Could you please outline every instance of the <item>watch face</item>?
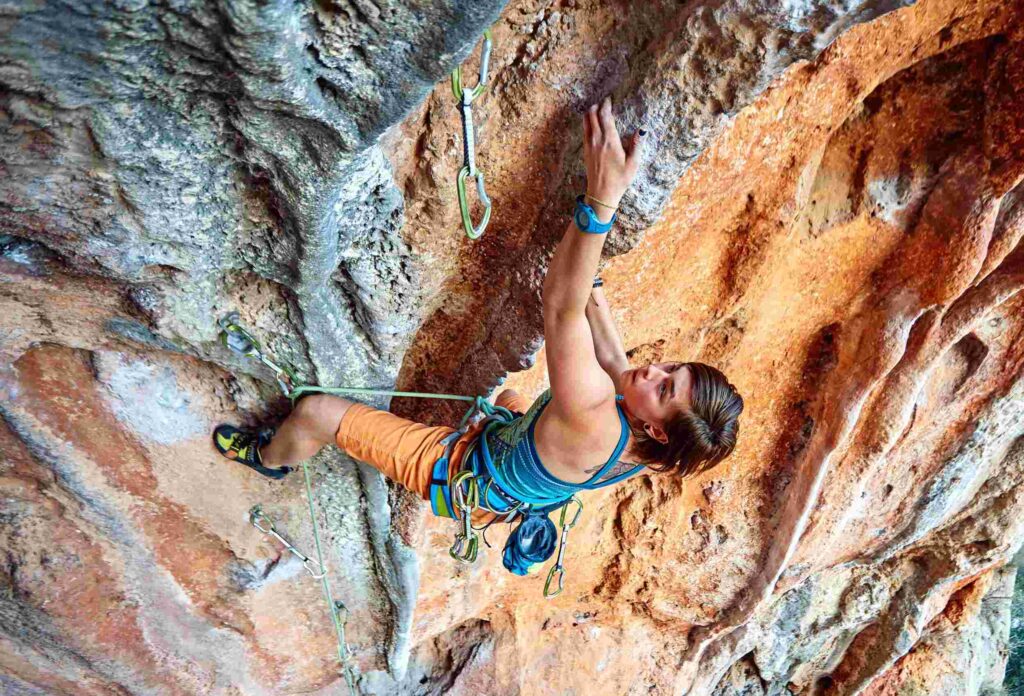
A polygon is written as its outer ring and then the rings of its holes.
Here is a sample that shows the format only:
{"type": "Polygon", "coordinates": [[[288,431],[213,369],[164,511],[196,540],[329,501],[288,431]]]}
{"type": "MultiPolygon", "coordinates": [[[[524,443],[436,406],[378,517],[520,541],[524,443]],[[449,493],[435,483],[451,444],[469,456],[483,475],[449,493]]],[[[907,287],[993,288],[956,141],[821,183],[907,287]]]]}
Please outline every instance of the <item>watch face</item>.
{"type": "Polygon", "coordinates": [[[576,221],[577,226],[582,230],[587,230],[589,225],[589,221],[588,217],[585,212],[581,210],[577,210],[575,215],[576,221]]]}

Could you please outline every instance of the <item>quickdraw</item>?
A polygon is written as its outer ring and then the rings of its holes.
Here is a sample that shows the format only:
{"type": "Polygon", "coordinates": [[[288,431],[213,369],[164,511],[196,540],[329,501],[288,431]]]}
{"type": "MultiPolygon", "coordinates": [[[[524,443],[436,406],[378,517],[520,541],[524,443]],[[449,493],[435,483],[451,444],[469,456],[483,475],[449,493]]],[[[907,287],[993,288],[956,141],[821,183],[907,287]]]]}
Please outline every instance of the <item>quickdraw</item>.
{"type": "Polygon", "coordinates": [[[258,504],[250,510],[250,521],[253,526],[265,535],[273,536],[290,552],[301,560],[308,573],[315,579],[319,579],[323,577],[326,571],[321,564],[305,555],[278,532],[272,519],[262,512],[262,505],[258,504]]]}
{"type": "MultiPolygon", "coordinates": [[[[292,553],[301,559],[306,570],[313,577],[320,580],[332,622],[335,628],[338,644],[338,660],[350,694],[354,696],[358,693],[353,655],[347,643],[345,631],[348,617],[347,609],[342,602],[334,600],[323,558],[315,512],[308,464],[304,461],[302,465],[308,506],[314,537],[317,559],[313,560],[303,554],[277,532],[272,520],[263,514],[259,504],[250,511],[250,522],[261,532],[274,536],[292,553]],[[268,527],[260,524],[265,520],[269,523],[268,527]]],[[[299,397],[295,394],[297,381],[292,371],[276,363],[267,356],[257,340],[238,323],[239,317],[238,312],[232,312],[217,321],[222,330],[221,342],[232,351],[242,356],[257,359],[273,371],[277,382],[286,396],[294,400],[299,397]]]]}
{"type": "Polygon", "coordinates": [[[566,520],[568,508],[568,503],[561,508],[560,519],[561,535],[556,563],[551,568],[548,574],[544,589],[544,597],[550,599],[561,593],[564,587],[565,572],[563,562],[569,531],[578,521],[583,509],[583,505],[577,497],[573,496],[569,502],[575,502],[578,507],[568,524],[566,520]],[[557,573],[558,579],[558,590],[550,592],[550,586],[557,573]]]}
{"type": "Polygon", "coordinates": [[[462,531],[456,534],[455,540],[449,551],[451,557],[463,563],[470,564],[476,561],[479,545],[479,539],[472,528],[471,519],[472,512],[479,506],[479,489],[475,478],[471,471],[461,471],[452,480],[450,485],[455,505],[461,514],[462,524],[462,531]],[[468,487],[468,493],[463,487],[464,482],[468,487]]]}
{"type": "Polygon", "coordinates": [[[333,597],[323,558],[316,519],[312,491],[311,478],[307,464],[304,460],[302,465],[303,469],[305,489],[310,517],[312,526],[318,563],[324,570],[321,580],[322,589],[337,636],[339,662],[351,696],[355,696],[358,692],[356,685],[356,668],[351,650],[348,645],[345,633],[348,615],[347,609],[341,601],[335,601],[333,597]]]}
{"type": "Polygon", "coordinates": [[[232,351],[244,357],[255,358],[270,368],[275,373],[275,378],[285,395],[289,396],[296,382],[294,373],[286,367],[279,366],[266,355],[259,343],[253,336],[238,324],[240,318],[238,312],[232,312],[218,320],[218,325],[222,330],[221,337],[221,343],[232,351]]]}
{"type": "Polygon", "coordinates": [[[485,30],[480,62],[478,85],[471,90],[463,87],[461,66],[454,68],[451,79],[454,96],[459,103],[463,132],[464,154],[464,165],[458,174],[457,185],[462,221],[468,237],[475,240],[482,236],[489,222],[492,204],[485,190],[484,175],[476,166],[475,155],[475,136],[472,109],[472,103],[485,91],[488,75],[489,60],[492,47],[492,39],[490,30],[485,30]],[[466,190],[466,181],[468,177],[475,177],[478,196],[484,208],[483,216],[478,226],[473,225],[466,190]]]}

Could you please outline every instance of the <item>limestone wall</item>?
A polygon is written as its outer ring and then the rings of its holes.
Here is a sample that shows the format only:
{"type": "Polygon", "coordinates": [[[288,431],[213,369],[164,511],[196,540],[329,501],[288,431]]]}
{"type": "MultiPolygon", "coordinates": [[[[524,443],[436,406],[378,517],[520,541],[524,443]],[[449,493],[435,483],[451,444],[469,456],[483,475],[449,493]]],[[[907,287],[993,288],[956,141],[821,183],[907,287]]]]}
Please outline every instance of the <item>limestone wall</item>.
{"type": "MultiPolygon", "coordinates": [[[[488,395],[500,383],[536,395],[546,382],[539,295],[545,269],[582,181],[580,111],[610,92],[621,131],[646,125],[650,154],[609,238],[602,276],[634,364],[660,358],[703,361],[726,371],[745,398],[738,449],[726,463],[690,481],[648,475],[589,497],[567,554],[567,590],[553,601],[541,598],[544,576],[512,577],[499,563],[506,530],[492,527],[480,562],[468,568],[449,559],[453,523],[430,517],[429,506],[329,447],[311,462],[319,524],[335,595],[348,607],[347,636],[363,693],[808,694],[984,693],[1002,680],[1013,569],[1004,568],[1024,539],[1024,327],[1022,17],[1021,3],[952,0],[819,2],[371,1],[23,2],[0,8],[0,654],[0,692],[16,694],[347,694],[321,589],[294,558],[248,524],[256,503],[305,551],[314,543],[300,476],[270,482],[217,456],[209,437],[216,423],[272,424],[288,411],[269,370],[231,354],[218,340],[217,318],[234,309],[276,357],[313,383],[488,395]],[[476,106],[478,156],[495,212],[482,240],[466,239],[454,191],[463,139],[447,73],[462,61],[473,85],[481,32],[494,30],[490,86],[476,106]]],[[[392,411],[433,424],[458,422],[461,405],[395,398],[392,411]]]]}

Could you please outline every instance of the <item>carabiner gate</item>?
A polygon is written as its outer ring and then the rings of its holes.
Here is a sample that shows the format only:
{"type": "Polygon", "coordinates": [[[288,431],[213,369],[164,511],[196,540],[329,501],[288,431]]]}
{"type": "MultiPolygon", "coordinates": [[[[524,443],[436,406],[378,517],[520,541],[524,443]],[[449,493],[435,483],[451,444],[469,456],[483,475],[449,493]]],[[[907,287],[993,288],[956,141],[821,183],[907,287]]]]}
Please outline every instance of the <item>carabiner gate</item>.
{"type": "Polygon", "coordinates": [[[474,171],[469,165],[465,165],[458,173],[457,185],[461,216],[464,228],[469,238],[475,240],[480,238],[486,230],[491,214],[492,205],[485,189],[483,173],[478,170],[474,171]],[[475,178],[478,197],[484,207],[483,215],[478,225],[473,225],[465,184],[466,178],[471,176],[475,178]]]}
{"type": "Polygon", "coordinates": [[[316,560],[312,559],[301,552],[278,532],[272,519],[263,513],[261,505],[257,504],[250,511],[250,521],[253,526],[264,534],[274,537],[291,553],[299,558],[307,572],[315,579],[322,579],[326,573],[326,568],[316,560]],[[267,527],[260,525],[264,520],[267,527]]]}
{"type": "MultiPolygon", "coordinates": [[[[484,36],[478,77],[478,84],[470,91],[467,103],[472,103],[485,89],[488,77],[489,61],[493,43],[491,31],[488,27],[484,32],[484,36]]],[[[452,86],[454,95],[459,102],[464,102],[464,88],[462,82],[462,69],[460,64],[452,71],[452,86]]]]}
{"type": "Polygon", "coordinates": [[[232,312],[216,321],[222,330],[220,339],[222,344],[233,352],[242,356],[256,358],[274,372],[275,379],[285,396],[291,397],[296,381],[294,374],[288,369],[277,364],[265,355],[258,341],[238,323],[240,318],[238,312],[232,312]]]}

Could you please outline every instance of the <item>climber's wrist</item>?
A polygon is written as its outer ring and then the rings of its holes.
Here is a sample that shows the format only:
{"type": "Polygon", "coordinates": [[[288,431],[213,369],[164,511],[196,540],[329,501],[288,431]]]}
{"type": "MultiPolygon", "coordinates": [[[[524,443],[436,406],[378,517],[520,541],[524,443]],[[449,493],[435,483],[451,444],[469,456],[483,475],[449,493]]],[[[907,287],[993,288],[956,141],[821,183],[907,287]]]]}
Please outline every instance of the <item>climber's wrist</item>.
{"type": "Polygon", "coordinates": [[[598,219],[602,222],[608,222],[616,212],[621,195],[613,192],[593,192],[588,190],[584,197],[585,202],[593,209],[598,219]]]}
{"type": "Polygon", "coordinates": [[[573,216],[573,223],[580,232],[591,234],[606,234],[611,228],[616,218],[614,210],[609,214],[603,214],[587,202],[588,198],[584,193],[576,197],[576,204],[573,216]]]}

